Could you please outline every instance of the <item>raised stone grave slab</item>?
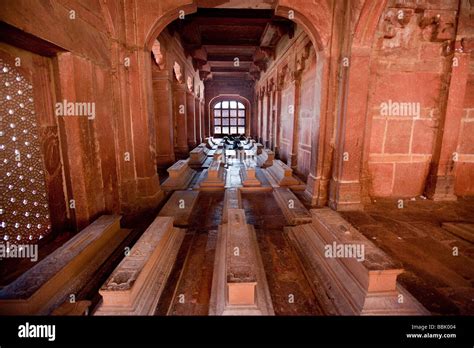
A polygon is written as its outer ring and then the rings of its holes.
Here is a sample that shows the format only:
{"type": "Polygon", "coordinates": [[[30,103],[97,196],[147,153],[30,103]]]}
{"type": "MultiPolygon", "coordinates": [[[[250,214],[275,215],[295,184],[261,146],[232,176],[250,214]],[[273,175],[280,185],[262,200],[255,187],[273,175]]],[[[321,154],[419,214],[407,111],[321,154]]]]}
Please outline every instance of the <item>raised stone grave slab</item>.
{"type": "Polygon", "coordinates": [[[227,223],[228,214],[228,210],[231,209],[241,209],[242,205],[240,189],[236,188],[229,188],[225,190],[224,201],[223,213],[222,220],[223,223],[227,223]]]}
{"type": "Polygon", "coordinates": [[[225,185],[226,175],[225,167],[224,169],[222,162],[218,161],[213,161],[209,167],[209,168],[204,170],[201,174],[197,184],[197,187],[202,190],[209,190],[224,189],[225,185]]]}
{"type": "Polygon", "coordinates": [[[173,217],[157,217],[131,249],[130,254],[124,258],[98,292],[104,297],[93,315],[153,315],[174,263],[184,236],[184,230],[173,227],[173,217]]]}
{"type": "Polygon", "coordinates": [[[204,152],[205,147],[198,146],[191,151],[190,150],[190,155],[189,159],[188,164],[191,168],[199,168],[203,165],[207,158],[207,155],[205,151],[204,152]]]}
{"type": "Polygon", "coordinates": [[[326,296],[321,297],[321,302],[330,315],[424,315],[429,314],[423,306],[407,291],[397,281],[397,276],[403,272],[401,264],[395,263],[385,254],[346,221],[336,212],[328,208],[311,210],[314,223],[285,228],[298,253],[307,277],[317,293],[325,292],[326,296]]]}
{"type": "Polygon", "coordinates": [[[243,187],[259,187],[261,186],[261,182],[257,179],[256,175],[256,171],[255,164],[253,163],[247,164],[249,163],[243,163],[240,167],[240,175],[243,187]]]}
{"type": "Polygon", "coordinates": [[[273,194],[278,204],[284,215],[288,225],[296,225],[308,223],[312,223],[312,217],[310,213],[293,193],[290,189],[281,187],[273,189],[273,194]]]}
{"type": "Polygon", "coordinates": [[[207,141],[205,142],[206,146],[209,150],[216,149],[218,144],[216,144],[210,139],[212,138],[207,138],[207,141]]]}
{"type": "Polygon", "coordinates": [[[0,315],[46,315],[51,313],[69,299],[71,294],[77,294],[93,278],[94,274],[127,236],[131,230],[120,229],[120,216],[103,215],[72,238],[0,291],[0,315]]]}
{"type": "Polygon", "coordinates": [[[299,185],[300,181],[293,177],[293,172],[291,168],[280,160],[274,160],[273,165],[265,169],[265,173],[266,173],[272,186],[276,187],[279,186],[288,186],[299,185]]]}
{"type": "Polygon", "coordinates": [[[272,151],[268,149],[264,149],[261,154],[257,156],[257,164],[259,167],[266,168],[272,166],[275,158],[275,153],[272,151]]]}
{"type": "Polygon", "coordinates": [[[469,242],[474,243],[474,224],[472,223],[442,223],[442,228],[443,228],[452,234],[457,237],[465,240],[469,242]]]}
{"type": "Polygon", "coordinates": [[[209,314],[214,315],[274,315],[271,299],[260,253],[258,247],[255,231],[251,225],[246,224],[244,209],[228,209],[228,223],[220,226],[217,241],[209,314]]]}
{"type": "Polygon", "coordinates": [[[175,191],[166,203],[164,207],[160,210],[159,216],[163,216],[174,217],[174,226],[188,226],[190,217],[193,209],[197,201],[199,191],[185,190],[187,191],[175,191]]]}
{"type": "Polygon", "coordinates": [[[213,157],[213,161],[222,161],[226,158],[224,158],[224,153],[223,149],[218,149],[214,151],[213,157]]]}
{"type": "Polygon", "coordinates": [[[180,190],[185,189],[188,187],[197,171],[190,168],[188,164],[189,159],[184,160],[180,160],[167,169],[169,176],[162,185],[163,190],[180,190]]]}

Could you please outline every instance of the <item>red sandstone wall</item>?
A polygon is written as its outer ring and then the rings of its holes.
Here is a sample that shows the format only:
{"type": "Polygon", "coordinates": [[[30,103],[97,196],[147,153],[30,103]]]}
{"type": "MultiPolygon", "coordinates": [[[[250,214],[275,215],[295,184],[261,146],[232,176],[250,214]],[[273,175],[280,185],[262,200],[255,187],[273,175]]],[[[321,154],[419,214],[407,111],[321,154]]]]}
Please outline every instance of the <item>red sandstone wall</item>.
{"type": "MultiPolygon", "coordinates": [[[[368,117],[371,122],[370,145],[368,167],[371,181],[369,194],[377,196],[411,197],[423,194],[439,125],[444,93],[443,86],[445,82],[449,61],[443,54],[444,40],[434,39],[429,27],[423,29],[420,25],[422,14],[415,10],[413,4],[407,8],[394,0],[389,3],[379,24],[372,52],[372,71],[368,107],[368,117]],[[387,116],[381,113],[381,103],[397,102],[420,103],[420,114],[413,116],[391,115],[387,116]],[[397,15],[399,10],[406,10],[404,14],[407,23],[394,25],[389,19],[390,14],[397,15]]],[[[457,1],[432,1],[428,4],[423,4],[423,8],[427,8],[441,13],[444,19],[451,18],[457,9],[457,1]]]]}
{"type": "Polygon", "coordinates": [[[306,177],[310,172],[312,151],[318,151],[314,146],[314,137],[318,130],[313,127],[319,127],[319,108],[316,104],[315,96],[317,72],[316,67],[316,53],[307,35],[302,29],[298,27],[296,35],[291,39],[284,37],[277,47],[275,59],[271,60],[266,71],[257,83],[258,101],[261,105],[262,112],[258,115],[261,128],[259,136],[265,145],[277,150],[281,160],[292,165],[299,175],[306,177]],[[296,160],[296,165],[291,162],[296,160]]]}
{"type": "Polygon", "coordinates": [[[210,134],[213,135],[212,116],[209,111],[209,103],[216,97],[220,95],[237,95],[249,100],[250,110],[247,111],[247,128],[254,132],[251,125],[252,120],[257,116],[257,111],[253,109],[254,99],[254,95],[253,90],[254,86],[254,82],[249,80],[221,80],[212,79],[204,81],[205,107],[204,112],[206,127],[210,127],[210,134]]]}
{"type": "Polygon", "coordinates": [[[315,52],[312,48],[310,51],[310,55],[306,62],[306,66],[303,72],[301,87],[301,95],[299,113],[299,141],[298,152],[297,169],[303,176],[307,176],[310,171],[312,144],[313,124],[319,124],[319,122],[314,122],[314,118],[318,118],[319,121],[318,113],[316,112],[315,97],[314,93],[316,80],[316,56],[315,52]]]}

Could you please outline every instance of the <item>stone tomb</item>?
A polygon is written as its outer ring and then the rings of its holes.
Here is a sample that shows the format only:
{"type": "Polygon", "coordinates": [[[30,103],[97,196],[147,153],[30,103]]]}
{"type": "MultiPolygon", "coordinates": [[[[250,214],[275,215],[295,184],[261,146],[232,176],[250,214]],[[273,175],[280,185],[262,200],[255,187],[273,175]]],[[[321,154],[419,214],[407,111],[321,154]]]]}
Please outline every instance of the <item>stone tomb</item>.
{"type": "Polygon", "coordinates": [[[324,292],[325,296],[321,296],[322,305],[327,309],[330,315],[425,315],[429,314],[423,306],[406,290],[397,281],[397,276],[403,272],[401,264],[395,263],[385,254],[346,221],[336,212],[328,208],[311,210],[313,217],[313,223],[286,228],[289,237],[296,249],[300,257],[307,277],[314,289],[315,293],[324,292]]]}
{"type": "Polygon", "coordinates": [[[291,168],[280,160],[274,160],[273,165],[265,169],[265,172],[270,183],[273,187],[284,186],[288,186],[299,185],[300,181],[293,177],[292,170],[291,168]]]}
{"type": "Polygon", "coordinates": [[[295,225],[307,223],[312,223],[312,217],[310,213],[299,200],[289,188],[280,187],[278,188],[274,188],[273,193],[274,197],[283,213],[288,224],[289,225],[295,225]]]}
{"type": "Polygon", "coordinates": [[[10,284],[4,287],[0,292],[0,315],[48,315],[68,300],[71,294],[76,294],[93,279],[94,274],[128,235],[130,230],[119,229],[121,216],[103,215],[41,261],[10,284]]]}
{"type": "Polygon", "coordinates": [[[166,203],[164,207],[160,210],[159,216],[163,216],[174,217],[174,226],[188,226],[190,217],[193,209],[197,201],[199,191],[188,190],[184,191],[175,191],[166,203]]]}
{"type": "Polygon", "coordinates": [[[224,151],[223,149],[218,149],[214,151],[213,157],[213,161],[223,161],[225,160],[224,151]]]}
{"type": "Polygon", "coordinates": [[[225,190],[224,201],[223,213],[222,220],[223,223],[227,223],[228,214],[228,210],[231,209],[241,209],[242,207],[241,193],[239,188],[229,188],[225,190]]]}
{"type": "Polygon", "coordinates": [[[199,168],[204,164],[207,159],[207,155],[205,151],[204,152],[205,147],[198,146],[191,151],[190,150],[188,165],[192,168],[199,168]]]}
{"type": "Polygon", "coordinates": [[[241,178],[242,184],[245,187],[259,187],[261,186],[261,182],[257,179],[256,174],[256,170],[255,163],[250,163],[244,162],[240,167],[240,171],[239,173],[241,178]]]}
{"type": "Polygon", "coordinates": [[[244,209],[228,209],[228,223],[220,226],[217,243],[211,294],[209,315],[274,315],[274,312],[266,278],[260,253],[258,247],[255,231],[253,226],[246,224],[244,209]]]}
{"type": "Polygon", "coordinates": [[[190,168],[188,164],[189,159],[185,160],[180,160],[178,161],[170,167],[168,169],[169,176],[162,185],[163,190],[178,190],[185,189],[188,187],[197,171],[190,168]]]}
{"type": "Polygon", "coordinates": [[[207,190],[224,189],[226,178],[226,171],[221,161],[213,161],[209,167],[202,172],[198,181],[197,187],[202,190],[207,190]]]}
{"type": "Polygon", "coordinates": [[[129,255],[124,258],[98,292],[104,297],[93,315],[153,315],[174,263],[185,233],[182,229],[173,227],[173,217],[161,217],[156,218],[131,249],[129,255]]]}
{"type": "Polygon", "coordinates": [[[272,166],[275,158],[275,153],[272,151],[268,149],[264,149],[261,154],[260,153],[257,157],[257,164],[259,167],[266,168],[272,166]]]}
{"type": "Polygon", "coordinates": [[[213,142],[211,138],[207,138],[207,139],[205,143],[206,147],[210,150],[216,149],[218,145],[213,142]]]}

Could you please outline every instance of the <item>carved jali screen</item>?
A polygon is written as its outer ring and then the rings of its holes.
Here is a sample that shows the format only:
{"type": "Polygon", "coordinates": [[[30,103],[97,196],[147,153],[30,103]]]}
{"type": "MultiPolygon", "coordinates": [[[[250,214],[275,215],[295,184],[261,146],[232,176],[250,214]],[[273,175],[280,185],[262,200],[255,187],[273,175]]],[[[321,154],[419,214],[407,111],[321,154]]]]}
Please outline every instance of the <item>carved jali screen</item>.
{"type": "Polygon", "coordinates": [[[1,175],[0,184],[0,238],[11,243],[20,244],[34,243],[49,233],[51,228],[44,173],[44,167],[38,135],[38,126],[34,109],[33,87],[30,81],[16,67],[0,58],[1,87],[0,92],[0,171],[1,175]]]}

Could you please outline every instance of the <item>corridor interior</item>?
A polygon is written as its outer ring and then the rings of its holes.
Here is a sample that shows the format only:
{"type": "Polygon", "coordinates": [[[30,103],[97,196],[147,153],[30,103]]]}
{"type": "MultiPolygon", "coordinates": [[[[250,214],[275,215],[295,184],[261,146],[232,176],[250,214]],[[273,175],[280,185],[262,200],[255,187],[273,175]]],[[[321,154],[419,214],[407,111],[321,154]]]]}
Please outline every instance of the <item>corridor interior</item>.
{"type": "Polygon", "coordinates": [[[259,315],[296,316],[373,315],[474,315],[474,127],[474,5],[468,1],[363,1],[209,0],[185,1],[48,1],[48,7],[21,0],[10,3],[0,15],[1,130],[0,161],[2,199],[0,203],[0,315],[148,315],[152,316],[259,315]]]}

